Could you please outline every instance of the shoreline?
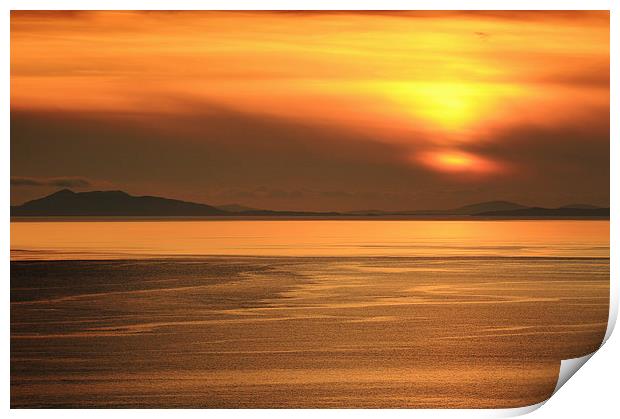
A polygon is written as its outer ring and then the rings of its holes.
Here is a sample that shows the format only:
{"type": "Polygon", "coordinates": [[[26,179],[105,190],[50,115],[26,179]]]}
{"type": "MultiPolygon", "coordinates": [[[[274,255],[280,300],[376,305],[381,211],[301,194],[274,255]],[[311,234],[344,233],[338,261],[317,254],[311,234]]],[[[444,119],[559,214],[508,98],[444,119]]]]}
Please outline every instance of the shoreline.
{"type": "Polygon", "coordinates": [[[11,216],[10,221],[18,223],[23,222],[108,222],[165,221],[272,221],[531,221],[535,220],[546,221],[562,220],[581,221],[610,221],[610,216],[522,216],[518,217],[508,216],[490,216],[448,215],[444,216],[432,215],[392,215],[360,216],[352,215],[330,216],[261,216],[228,215],[224,216],[94,216],[11,216]]]}
{"type": "Polygon", "coordinates": [[[543,261],[548,260],[578,261],[593,260],[609,261],[611,256],[550,256],[546,255],[536,256],[529,256],[517,255],[513,256],[499,255],[468,255],[432,256],[405,256],[397,255],[393,256],[383,255],[368,256],[370,255],[348,256],[335,255],[331,256],[319,256],[263,255],[236,255],[216,254],[192,255],[119,255],[118,259],[107,254],[108,258],[98,258],[94,254],[92,259],[85,257],[73,259],[34,258],[10,259],[10,263],[33,263],[94,262],[111,263],[134,262],[203,262],[227,259],[236,261],[251,260],[271,261],[275,260],[306,261],[312,262],[322,260],[331,262],[336,261],[371,261],[375,260],[398,261],[441,261],[478,260],[482,261],[503,260],[543,261]]]}

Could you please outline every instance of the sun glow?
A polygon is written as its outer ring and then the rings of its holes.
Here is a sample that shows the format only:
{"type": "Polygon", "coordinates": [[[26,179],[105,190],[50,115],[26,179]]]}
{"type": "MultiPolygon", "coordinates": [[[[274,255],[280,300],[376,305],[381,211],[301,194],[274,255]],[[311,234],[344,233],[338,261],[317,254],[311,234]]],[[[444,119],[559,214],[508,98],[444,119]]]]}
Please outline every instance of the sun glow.
{"type": "Polygon", "coordinates": [[[408,82],[382,83],[378,88],[386,99],[395,103],[413,119],[435,130],[439,130],[445,134],[456,134],[456,138],[466,140],[469,132],[475,131],[479,128],[492,124],[496,120],[504,118],[504,111],[509,112],[506,104],[521,100],[529,93],[524,87],[510,84],[484,83],[449,81],[430,81],[426,82],[408,82]]]}
{"type": "Polygon", "coordinates": [[[440,83],[411,83],[396,90],[396,95],[397,100],[408,103],[414,114],[443,128],[450,130],[461,129],[476,120],[482,112],[484,106],[488,99],[484,94],[484,90],[477,86],[454,83],[440,83]]]}
{"type": "Polygon", "coordinates": [[[498,173],[503,168],[501,164],[486,158],[470,153],[459,151],[451,151],[437,151],[421,153],[415,159],[433,170],[445,172],[454,172],[480,174],[498,173]]]}
{"type": "MultiPolygon", "coordinates": [[[[590,119],[608,109],[609,42],[608,13],[492,13],[428,12],[421,13],[305,12],[293,15],[279,12],[189,12],[184,13],[112,11],[80,13],[36,13],[15,11],[11,15],[11,110],[31,112],[54,111],[66,114],[111,112],[125,115],[150,129],[152,122],[219,112],[341,131],[348,137],[393,145],[412,157],[409,164],[441,172],[468,173],[490,173],[505,169],[506,165],[462,150],[483,150],[517,127],[559,128],[572,121],[590,119]]],[[[190,137],[177,134],[195,129],[192,124],[161,122],[180,139],[190,137]]],[[[329,145],[319,137],[316,144],[329,145]]]]}

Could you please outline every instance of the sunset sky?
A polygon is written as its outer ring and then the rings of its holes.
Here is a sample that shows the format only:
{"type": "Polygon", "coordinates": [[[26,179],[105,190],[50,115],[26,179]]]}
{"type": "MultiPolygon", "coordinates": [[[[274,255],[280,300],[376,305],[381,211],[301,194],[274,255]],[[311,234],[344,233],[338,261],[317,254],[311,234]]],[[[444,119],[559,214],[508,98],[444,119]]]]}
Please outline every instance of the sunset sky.
{"type": "Polygon", "coordinates": [[[530,205],[555,206],[578,203],[609,205],[609,13],[601,12],[104,12],[15,12],[11,13],[11,200],[14,205],[67,186],[77,191],[119,189],[138,195],[154,195],[214,204],[237,203],[260,208],[311,210],[405,210],[454,207],[480,201],[502,199],[530,205]]]}

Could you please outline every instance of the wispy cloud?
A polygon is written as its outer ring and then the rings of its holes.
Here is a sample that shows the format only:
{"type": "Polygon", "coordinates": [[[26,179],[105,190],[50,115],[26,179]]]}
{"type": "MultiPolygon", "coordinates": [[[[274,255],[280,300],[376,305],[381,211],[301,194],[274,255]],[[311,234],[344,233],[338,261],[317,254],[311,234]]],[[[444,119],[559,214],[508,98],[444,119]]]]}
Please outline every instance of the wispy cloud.
{"type": "Polygon", "coordinates": [[[92,185],[92,182],[88,179],[76,177],[64,177],[44,178],[22,177],[11,177],[11,187],[49,186],[71,188],[73,187],[78,188],[88,187],[92,185]]]}

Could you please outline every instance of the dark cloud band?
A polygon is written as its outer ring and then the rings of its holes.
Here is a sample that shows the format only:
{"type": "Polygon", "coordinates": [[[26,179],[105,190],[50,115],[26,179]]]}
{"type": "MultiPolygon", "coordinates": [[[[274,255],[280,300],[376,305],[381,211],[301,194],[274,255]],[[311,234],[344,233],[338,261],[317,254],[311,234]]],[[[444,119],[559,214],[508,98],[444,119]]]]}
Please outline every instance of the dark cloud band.
{"type": "Polygon", "coordinates": [[[75,188],[88,187],[92,185],[91,181],[85,178],[69,177],[45,178],[17,177],[11,177],[10,183],[12,187],[46,186],[50,186],[66,188],[75,188]]]}

